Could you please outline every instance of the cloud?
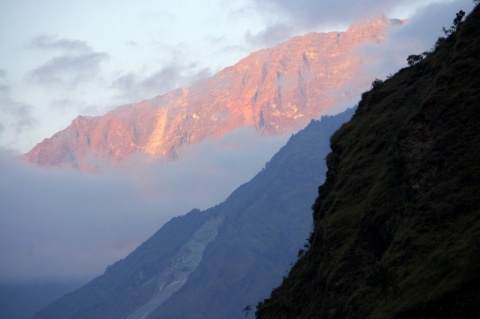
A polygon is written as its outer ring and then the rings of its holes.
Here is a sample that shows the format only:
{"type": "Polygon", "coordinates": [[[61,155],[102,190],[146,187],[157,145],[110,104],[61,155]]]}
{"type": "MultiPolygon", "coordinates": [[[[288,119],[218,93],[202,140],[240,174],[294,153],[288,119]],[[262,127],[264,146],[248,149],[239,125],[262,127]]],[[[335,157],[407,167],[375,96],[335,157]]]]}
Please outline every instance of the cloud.
{"type": "Polygon", "coordinates": [[[96,77],[99,71],[101,62],[108,58],[108,55],[104,53],[90,52],[85,52],[85,53],[55,57],[34,70],[31,73],[32,78],[42,84],[59,84],[73,87],[84,81],[91,80],[96,77]]]}
{"type": "Polygon", "coordinates": [[[342,1],[334,0],[300,0],[296,1],[282,0],[265,0],[257,2],[260,10],[270,15],[280,14],[287,18],[293,24],[299,24],[304,27],[312,27],[332,24],[345,23],[349,24],[353,21],[360,20],[387,12],[393,8],[416,2],[413,0],[363,0],[365,1],[351,0],[342,1]]]}
{"type": "Polygon", "coordinates": [[[188,190],[186,193],[192,196],[197,204],[195,207],[206,208],[223,200],[238,186],[252,178],[285,142],[288,136],[260,137],[253,128],[249,127],[235,130],[219,138],[210,138],[201,143],[179,150],[179,159],[168,163],[160,162],[154,162],[143,171],[142,165],[138,165],[138,161],[127,163],[127,168],[135,167],[138,174],[149,177],[142,180],[145,190],[162,190],[158,193],[170,193],[180,200],[186,194],[181,190],[188,190]]]}
{"type": "Polygon", "coordinates": [[[171,162],[154,161],[146,162],[140,156],[117,168],[111,167],[101,175],[85,175],[78,172],[39,168],[20,161],[6,151],[0,152],[0,168],[2,175],[0,182],[0,282],[24,282],[46,280],[60,281],[87,280],[102,273],[107,266],[125,256],[151,235],[172,217],[185,213],[193,208],[205,209],[221,202],[239,185],[252,177],[285,141],[287,137],[258,137],[253,129],[239,129],[219,139],[211,139],[182,152],[180,160],[171,162]]]}
{"type": "Polygon", "coordinates": [[[383,80],[394,74],[400,69],[407,66],[407,57],[411,54],[418,54],[432,49],[438,37],[443,35],[442,26],[447,26],[451,24],[456,13],[461,9],[468,10],[472,8],[472,4],[467,0],[459,0],[461,1],[450,2],[434,3],[417,9],[416,13],[405,23],[399,26],[398,21],[394,21],[394,25],[388,30],[385,40],[377,44],[367,43],[359,47],[358,54],[362,56],[364,62],[359,72],[362,76],[351,79],[347,85],[335,91],[328,93],[336,98],[339,94],[343,96],[341,103],[332,108],[330,111],[337,112],[353,105],[357,104],[360,99],[360,93],[370,89],[372,81],[377,78],[383,80]]]}
{"type": "Polygon", "coordinates": [[[0,136],[2,137],[6,129],[10,132],[14,132],[16,136],[25,130],[33,127],[36,122],[32,114],[32,106],[14,100],[11,95],[10,86],[4,83],[8,80],[7,72],[4,70],[0,70],[0,114],[3,114],[0,118],[0,136]]]}
{"type": "Polygon", "coordinates": [[[45,50],[59,50],[63,51],[84,52],[90,52],[91,50],[89,46],[85,42],[77,40],[65,39],[58,39],[57,37],[48,35],[44,35],[35,38],[32,40],[31,45],[33,48],[45,50]]]}
{"type": "Polygon", "coordinates": [[[14,101],[8,98],[0,98],[0,112],[2,115],[2,121],[3,126],[9,127],[12,131],[16,133],[20,133],[26,129],[32,128],[36,122],[34,118],[31,113],[32,107],[29,105],[19,102],[14,101]]]}
{"type": "Polygon", "coordinates": [[[295,30],[291,26],[284,23],[276,23],[269,26],[264,30],[256,34],[253,34],[249,31],[246,32],[245,38],[247,42],[257,46],[271,46],[286,40],[294,34],[295,30]]]}
{"type": "Polygon", "coordinates": [[[125,73],[113,81],[111,87],[117,90],[121,96],[131,101],[142,99],[142,98],[155,96],[181,87],[188,87],[200,79],[205,78],[211,75],[210,70],[205,68],[199,70],[195,64],[187,65],[182,65],[172,62],[166,66],[155,71],[153,74],[146,76],[142,74],[136,74],[132,72],[125,73]]]}
{"type": "MultiPolygon", "coordinates": [[[[440,3],[434,3],[424,7],[420,8],[405,26],[404,28],[399,28],[392,36],[392,40],[399,41],[404,43],[413,42],[421,49],[426,50],[433,48],[437,38],[445,35],[442,31],[443,26],[448,27],[452,24],[457,12],[462,9],[468,12],[470,12],[473,7],[473,2],[469,0],[457,0],[453,1],[440,3]]],[[[420,52],[409,52],[412,53],[422,53],[420,52]]]]}
{"type": "Polygon", "coordinates": [[[55,85],[72,88],[83,82],[94,80],[100,72],[101,63],[105,61],[109,58],[109,54],[102,52],[95,52],[83,41],[67,39],[59,39],[54,36],[43,35],[33,39],[30,46],[35,49],[46,53],[57,52],[60,54],[51,58],[30,72],[30,78],[42,85],[55,85]]]}
{"type": "Polygon", "coordinates": [[[95,177],[57,171],[44,171],[19,163],[3,155],[1,165],[5,177],[0,184],[1,202],[1,229],[0,240],[2,259],[0,263],[0,275],[2,281],[9,281],[43,279],[83,279],[94,274],[106,259],[119,257],[117,253],[137,240],[135,232],[128,229],[125,225],[139,226],[134,219],[136,210],[144,210],[142,217],[147,219],[147,214],[153,215],[152,208],[146,204],[142,205],[138,199],[133,202],[128,201],[136,198],[135,190],[123,176],[95,177]]]}
{"type": "Polygon", "coordinates": [[[406,58],[411,54],[419,54],[426,51],[432,50],[439,36],[444,36],[441,26],[449,26],[455,17],[455,13],[462,9],[469,11],[473,6],[469,0],[460,0],[452,2],[433,3],[418,9],[415,14],[411,17],[407,23],[399,27],[394,27],[390,29],[384,42],[377,45],[367,44],[361,47],[360,54],[364,55],[372,63],[365,65],[364,74],[371,74],[370,79],[379,78],[383,79],[387,76],[394,73],[401,68],[407,66],[406,58]]]}
{"type": "MultiPolygon", "coordinates": [[[[400,41],[396,46],[391,43],[393,47],[412,52],[417,48],[424,47],[426,42],[433,45],[432,36],[437,36],[441,30],[442,23],[448,27],[451,23],[450,19],[459,9],[468,10],[474,6],[470,0],[390,0],[384,1],[378,0],[352,1],[320,0],[322,1],[310,0],[291,1],[285,0],[264,0],[254,2],[257,9],[264,17],[267,24],[264,30],[249,31],[245,32],[245,41],[255,47],[272,46],[286,40],[295,34],[300,34],[316,30],[333,30],[341,31],[353,23],[364,21],[369,18],[386,14],[390,18],[409,18],[410,22],[406,27],[393,29],[390,37],[396,37],[396,41],[400,41]]],[[[378,57],[383,60],[385,56],[389,57],[392,52],[397,60],[405,51],[389,52],[383,56],[370,45],[372,56],[378,57]]],[[[390,67],[390,72],[399,67],[399,62],[390,67]]]]}
{"type": "MultiPolygon", "coordinates": [[[[300,0],[296,1],[282,0],[264,0],[255,2],[260,12],[265,16],[274,19],[280,20],[289,25],[292,29],[299,30],[310,30],[314,28],[344,25],[350,25],[352,22],[361,21],[373,16],[396,14],[411,14],[415,12],[431,5],[453,5],[461,3],[465,8],[472,7],[472,1],[456,0],[366,0],[363,1],[353,0],[338,1],[336,0],[300,0]]],[[[392,17],[390,18],[408,18],[404,16],[392,17]]]]}

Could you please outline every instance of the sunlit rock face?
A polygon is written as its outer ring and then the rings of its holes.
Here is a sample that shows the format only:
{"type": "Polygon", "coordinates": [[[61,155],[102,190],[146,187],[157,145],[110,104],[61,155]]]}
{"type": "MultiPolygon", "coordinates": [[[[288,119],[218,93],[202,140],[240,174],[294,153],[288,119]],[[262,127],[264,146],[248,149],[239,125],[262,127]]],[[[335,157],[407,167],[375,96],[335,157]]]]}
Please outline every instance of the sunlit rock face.
{"type": "Polygon", "coordinates": [[[96,160],[121,162],[137,151],[150,156],[168,159],[175,158],[180,148],[196,143],[208,137],[218,137],[239,127],[252,126],[261,134],[278,134],[295,131],[305,126],[310,120],[328,112],[346,94],[358,94],[361,89],[346,85],[362,76],[360,69],[365,60],[358,52],[359,45],[369,42],[381,42],[384,38],[386,29],[391,25],[391,21],[383,17],[352,26],[346,32],[311,33],[293,38],[272,48],[257,51],[235,64],[222,70],[210,78],[199,81],[189,88],[178,89],[157,97],[137,103],[120,107],[102,116],[96,117],[77,116],[70,126],[40,143],[25,155],[26,159],[42,166],[56,166],[71,167],[86,171],[93,170],[96,160]]]}

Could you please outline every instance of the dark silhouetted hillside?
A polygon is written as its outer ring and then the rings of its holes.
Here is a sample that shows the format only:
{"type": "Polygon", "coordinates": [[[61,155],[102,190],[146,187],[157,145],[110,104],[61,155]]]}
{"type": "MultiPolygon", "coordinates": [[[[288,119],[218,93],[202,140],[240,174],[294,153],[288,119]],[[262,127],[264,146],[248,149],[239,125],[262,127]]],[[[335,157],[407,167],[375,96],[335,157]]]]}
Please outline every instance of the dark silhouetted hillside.
{"type": "Polygon", "coordinates": [[[270,298],[260,302],[256,318],[419,318],[480,318],[480,37],[480,7],[476,6],[465,22],[457,23],[457,31],[437,42],[435,51],[412,61],[412,65],[383,82],[375,81],[374,89],[364,94],[355,115],[331,139],[332,150],[327,159],[328,170],[326,181],[319,189],[319,195],[313,207],[315,229],[310,239],[311,247],[298,261],[280,287],[273,291],[270,298]]]}

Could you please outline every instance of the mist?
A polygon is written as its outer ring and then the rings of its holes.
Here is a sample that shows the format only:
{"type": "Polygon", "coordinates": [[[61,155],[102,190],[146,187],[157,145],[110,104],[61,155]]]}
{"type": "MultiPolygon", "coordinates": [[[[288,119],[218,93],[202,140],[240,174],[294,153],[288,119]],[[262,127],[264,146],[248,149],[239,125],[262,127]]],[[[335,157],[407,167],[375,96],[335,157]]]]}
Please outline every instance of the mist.
{"type": "Polygon", "coordinates": [[[243,128],[218,139],[211,139],[185,150],[175,162],[148,161],[140,156],[118,166],[110,167],[100,174],[88,175],[76,171],[40,168],[24,162],[5,150],[0,153],[0,170],[4,173],[0,182],[0,283],[19,283],[43,281],[86,281],[102,273],[107,266],[124,257],[150,236],[172,217],[184,214],[193,208],[204,209],[222,202],[234,189],[254,176],[285,142],[288,136],[259,137],[253,129],[243,128]]]}

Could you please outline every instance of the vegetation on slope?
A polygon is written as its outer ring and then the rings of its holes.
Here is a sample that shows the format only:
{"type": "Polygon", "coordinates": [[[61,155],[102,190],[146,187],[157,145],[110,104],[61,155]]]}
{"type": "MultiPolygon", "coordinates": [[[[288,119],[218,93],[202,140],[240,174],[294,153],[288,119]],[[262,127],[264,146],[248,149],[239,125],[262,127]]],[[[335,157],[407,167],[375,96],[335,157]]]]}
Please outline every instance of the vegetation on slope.
{"type": "Polygon", "coordinates": [[[270,298],[259,303],[256,314],[259,318],[477,318],[480,313],[480,163],[480,62],[480,38],[479,33],[480,9],[478,5],[463,23],[458,20],[458,15],[451,28],[444,30],[446,36],[439,39],[433,52],[409,57],[410,66],[385,81],[375,80],[370,91],[365,93],[352,120],[341,128],[331,139],[332,152],[327,158],[328,169],[326,182],[319,188],[319,195],[313,206],[315,229],[309,241],[311,247],[297,262],[281,286],[273,291],[270,298]]]}

